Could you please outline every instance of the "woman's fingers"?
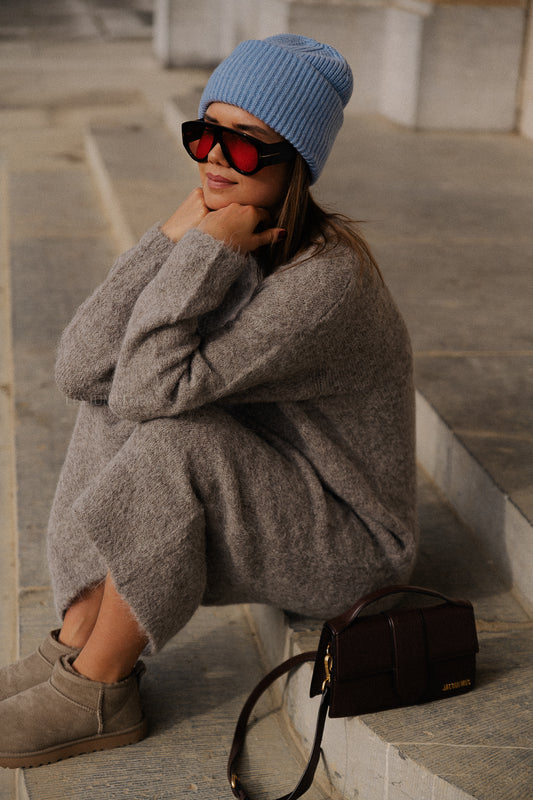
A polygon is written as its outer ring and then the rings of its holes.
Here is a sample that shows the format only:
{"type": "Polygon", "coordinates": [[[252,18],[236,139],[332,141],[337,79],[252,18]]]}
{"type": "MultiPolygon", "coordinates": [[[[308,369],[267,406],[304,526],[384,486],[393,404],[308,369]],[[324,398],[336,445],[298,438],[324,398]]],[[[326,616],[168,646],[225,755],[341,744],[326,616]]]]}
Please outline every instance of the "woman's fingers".
{"type": "Polygon", "coordinates": [[[205,204],[202,187],[198,187],[193,191],[161,228],[162,232],[170,239],[175,242],[179,241],[186,232],[191,229],[199,226],[202,220],[210,211],[205,204]]]}
{"type": "Polygon", "coordinates": [[[229,246],[244,253],[251,252],[264,245],[274,243],[281,234],[282,229],[266,227],[271,220],[268,210],[248,205],[242,205],[234,203],[216,211],[211,212],[203,218],[198,228],[214,238],[224,241],[229,246]]]}
{"type": "Polygon", "coordinates": [[[258,243],[255,245],[254,250],[262,246],[275,244],[277,241],[285,238],[287,234],[286,230],[281,228],[270,228],[255,234],[258,243]]]}

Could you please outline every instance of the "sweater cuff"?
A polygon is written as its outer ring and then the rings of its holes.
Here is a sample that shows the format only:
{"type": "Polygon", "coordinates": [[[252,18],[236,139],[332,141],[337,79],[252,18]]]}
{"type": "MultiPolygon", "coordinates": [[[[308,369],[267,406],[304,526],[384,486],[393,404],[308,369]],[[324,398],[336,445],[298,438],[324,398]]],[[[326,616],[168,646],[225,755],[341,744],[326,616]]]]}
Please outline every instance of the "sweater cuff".
{"type": "Polygon", "coordinates": [[[128,256],[132,257],[137,262],[147,262],[152,265],[157,265],[158,267],[166,261],[176,244],[167,237],[160,229],[161,223],[158,222],[149,228],[143,235],[135,246],[131,250],[124,254],[123,258],[128,256]]]}
{"type": "Polygon", "coordinates": [[[215,238],[197,228],[193,228],[186,232],[182,238],[174,245],[174,249],[165,262],[155,278],[160,288],[171,292],[175,288],[179,289],[180,294],[187,295],[188,291],[198,291],[202,285],[202,296],[196,313],[202,313],[217,307],[230,287],[246,267],[250,256],[230,248],[224,241],[215,238]],[[175,280],[179,274],[179,285],[175,280]]]}

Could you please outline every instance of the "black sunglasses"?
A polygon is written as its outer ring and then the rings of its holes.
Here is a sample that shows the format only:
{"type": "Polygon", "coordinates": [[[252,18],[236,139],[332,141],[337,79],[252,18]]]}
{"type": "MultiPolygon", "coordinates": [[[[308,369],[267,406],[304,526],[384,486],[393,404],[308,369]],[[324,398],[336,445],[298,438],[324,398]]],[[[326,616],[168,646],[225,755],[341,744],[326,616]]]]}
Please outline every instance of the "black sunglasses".
{"type": "Polygon", "coordinates": [[[223,155],[231,168],[244,175],[252,175],[267,166],[291,160],[295,157],[295,151],[292,145],[285,141],[269,144],[263,142],[245,133],[238,132],[233,129],[199,120],[182,123],[182,137],[184,146],[191,158],[198,162],[206,162],[209,153],[217,143],[220,144],[223,155]]]}

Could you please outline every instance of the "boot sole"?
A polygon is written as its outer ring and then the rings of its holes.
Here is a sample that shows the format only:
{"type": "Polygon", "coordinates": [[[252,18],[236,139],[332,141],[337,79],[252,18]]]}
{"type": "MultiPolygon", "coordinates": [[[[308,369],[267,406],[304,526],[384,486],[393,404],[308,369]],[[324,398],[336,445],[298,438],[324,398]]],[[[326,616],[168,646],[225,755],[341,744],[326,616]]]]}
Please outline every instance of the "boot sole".
{"type": "Polygon", "coordinates": [[[81,739],[59,746],[38,751],[13,755],[0,755],[0,767],[9,768],[21,768],[34,767],[52,763],[75,756],[128,745],[139,742],[147,736],[148,730],[147,720],[143,718],[143,721],[133,728],[116,734],[102,735],[81,739]]]}

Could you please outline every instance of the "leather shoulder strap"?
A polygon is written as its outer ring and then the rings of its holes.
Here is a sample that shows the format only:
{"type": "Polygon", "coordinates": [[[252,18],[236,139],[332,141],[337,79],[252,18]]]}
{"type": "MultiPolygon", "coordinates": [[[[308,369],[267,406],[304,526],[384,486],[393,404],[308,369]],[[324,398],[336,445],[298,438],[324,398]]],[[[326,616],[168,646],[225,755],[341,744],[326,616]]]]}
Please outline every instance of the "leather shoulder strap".
{"type": "MultiPolygon", "coordinates": [[[[239,800],[250,800],[235,771],[234,764],[244,745],[247,724],[253,708],[260,697],[264,692],[274,681],[294,668],[306,662],[315,661],[317,655],[316,651],[307,651],[284,661],[265,676],[252,691],[243,707],[237,722],[228,760],[227,771],[228,779],[234,795],[239,800]]],[[[312,782],[319,758],[321,741],[330,699],[329,694],[329,687],[323,694],[319,709],[313,747],[307,764],[295,789],[277,800],[296,800],[308,789],[312,782]]]]}

